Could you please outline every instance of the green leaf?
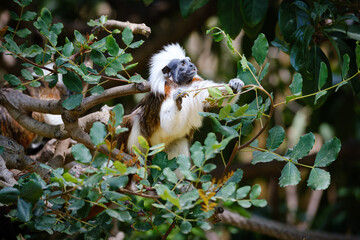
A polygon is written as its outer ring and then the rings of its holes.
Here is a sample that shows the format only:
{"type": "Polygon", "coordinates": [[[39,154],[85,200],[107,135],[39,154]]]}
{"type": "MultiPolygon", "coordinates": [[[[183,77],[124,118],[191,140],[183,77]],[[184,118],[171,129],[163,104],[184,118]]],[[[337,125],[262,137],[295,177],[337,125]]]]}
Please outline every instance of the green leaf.
{"type": "Polygon", "coordinates": [[[123,176],[115,177],[111,178],[106,181],[106,183],[108,183],[110,187],[110,190],[114,190],[115,191],[119,189],[119,188],[123,188],[127,184],[129,180],[128,176],[124,175],[123,176]]]}
{"type": "Polygon", "coordinates": [[[183,234],[187,234],[190,233],[190,232],[192,228],[192,226],[190,222],[188,221],[182,221],[181,225],[180,226],[180,230],[183,234]]]}
{"type": "Polygon", "coordinates": [[[4,75],[3,76],[4,80],[5,80],[11,84],[12,86],[16,86],[21,84],[21,82],[15,75],[11,74],[6,74],[4,75]]]}
{"type": "Polygon", "coordinates": [[[103,93],[104,92],[104,88],[102,86],[98,85],[94,87],[90,90],[91,95],[99,95],[103,93]]]}
{"type": "Polygon", "coordinates": [[[251,162],[251,163],[255,165],[256,164],[260,162],[264,163],[265,162],[269,162],[273,160],[277,160],[281,161],[284,160],[280,157],[271,152],[267,152],[255,151],[253,153],[253,158],[251,162]]]}
{"type": "Polygon", "coordinates": [[[212,87],[214,88],[209,88],[207,89],[210,96],[216,99],[220,98],[222,97],[222,93],[221,90],[217,89],[219,88],[212,87]]]}
{"type": "Polygon", "coordinates": [[[57,44],[57,37],[58,37],[52,30],[47,37],[48,37],[49,41],[51,44],[51,45],[55,47],[57,44]]]}
{"type": "Polygon", "coordinates": [[[234,182],[230,182],[230,183],[226,185],[219,190],[215,196],[217,197],[221,197],[221,198],[225,199],[229,197],[233,194],[234,194],[234,193],[236,189],[236,183],[234,182]]]}
{"type": "Polygon", "coordinates": [[[358,40],[356,43],[356,47],[355,51],[356,55],[356,59],[357,69],[360,69],[360,43],[358,40]]]}
{"type": "Polygon", "coordinates": [[[87,178],[84,182],[84,185],[88,187],[97,187],[100,182],[101,181],[104,174],[100,172],[99,172],[97,173],[96,173],[87,178]]]}
{"type": "Polygon", "coordinates": [[[239,117],[243,115],[244,115],[244,114],[249,107],[249,106],[250,105],[246,104],[242,106],[236,110],[234,114],[236,116],[234,117],[239,117]]]}
{"type": "Polygon", "coordinates": [[[6,41],[5,47],[9,50],[17,54],[20,54],[22,51],[16,43],[12,38],[9,33],[8,35],[7,33],[4,38],[6,41]]]}
{"type": "Polygon", "coordinates": [[[274,151],[281,145],[285,138],[285,133],[284,129],[280,126],[274,126],[273,128],[269,130],[269,134],[267,139],[266,140],[266,146],[268,150],[273,151],[274,151]]]}
{"type": "Polygon", "coordinates": [[[318,85],[318,89],[321,90],[321,89],[325,84],[328,77],[328,70],[326,64],[323,62],[321,62],[320,67],[319,76],[318,85]]]}
{"type": "Polygon", "coordinates": [[[243,24],[243,19],[241,15],[241,11],[239,11],[241,1],[235,0],[223,0],[217,2],[217,14],[221,25],[224,31],[230,35],[233,39],[239,34],[242,28],[243,24]]]}
{"type": "Polygon", "coordinates": [[[40,32],[40,33],[46,37],[49,35],[49,27],[50,27],[49,25],[45,23],[44,19],[42,17],[38,17],[36,22],[33,23],[33,24],[40,32]]]}
{"type": "Polygon", "coordinates": [[[0,189],[0,203],[5,204],[13,203],[17,200],[20,193],[18,189],[11,187],[6,187],[2,189],[0,189]]]}
{"type": "Polygon", "coordinates": [[[10,18],[16,21],[19,21],[20,18],[19,18],[18,14],[12,11],[10,11],[10,18]]]}
{"type": "Polygon", "coordinates": [[[129,45],[129,49],[130,48],[134,49],[139,47],[145,42],[142,40],[138,40],[140,41],[133,42],[133,43],[129,45]]]}
{"type": "Polygon", "coordinates": [[[249,201],[253,204],[251,205],[253,205],[257,207],[265,207],[267,205],[267,201],[264,199],[253,199],[249,201]]]}
{"type": "Polygon", "coordinates": [[[91,20],[88,22],[87,23],[88,26],[92,27],[99,26],[100,28],[101,24],[98,20],[89,19],[91,20]]]}
{"type": "Polygon", "coordinates": [[[114,127],[115,127],[119,126],[123,119],[124,113],[124,109],[122,105],[123,104],[119,104],[115,105],[113,109],[111,110],[115,112],[115,123],[114,127]]]}
{"type": "Polygon", "coordinates": [[[82,182],[80,181],[76,178],[77,177],[72,176],[69,172],[67,172],[63,174],[63,177],[66,181],[71,182],[77,184],[82,182]]]}
{"type": "Polygon", "coordinates": [[[343,80],[344,79],[346,79],[347,73],[348,75],[350,60],[350,58],[348,54],[345,54],[343,57],[342,73],[343,80]]]}
{"type": "Polygon", "coordinates": [[[203,171],[206,173],[208,173],[217,168],[218,167],[214,164],[210,163],[203,166],[205,167],[202,168],[202,172],[203,171]]]}
{"type": "MultiPolygon", "coordinates": [[[[260,66],[262,66],[264,62],[267,55],[269,45],[267,40],[264,34],[262,33],[258,35],[257,39],[256,39],[252,48],[252,54],[256,61],[260,66]]],[[[255,1],[250,1],[253,2],[257,2],[255,1]]],[[[267,0],[264,1],[268,2],[267,0]]]]}
{"type": "Polygon", "coordinates": [[[300,73],[296,73],[294,76],[293,80],[290,86],[289,87],[292,93],[292,94],[296,95],[294,94],[301,94],[303,85],[303,81],[302,77],[300,73]]]}
{"type": "Polygon", "coordinates": [[[74,46],[72,42],[69,42],[65,44],[63,48],[63,53],[65,57],[69,57],[73,54],[74,50],[74,46]]]}
{"type": "Polygon", "coordinates": [[[35,228],[40,231],[46,231],[50,234],[52,234],[53,233],[52,228],[55,224],[57,221],[57,220],[56,216],[44,215],[41,216],[36,218],[35,223],[35,228]]]}
{"type": "Polygon", "coordinates": [[[337,138],[333,138],[325,143],[320,150],[317,155],[315,159],[314,167],[325,167],[329,165],[331,163],[336,160],[338,154],[341,148],[341,143],[339,139],[337,138]]]}
{"type": "Polygon", "coordinates": [[[80,79],[74,72],[68,71],[68,73],[64,75],[63,76],[63,82],[66,87],[70,90],[78,93],[82,92],[83,88],[82,86],[82,82],[80,79]]]}
{"type": "Polygon", "coordinates": [[[28,11],[27,11],[22,15],[21,19],[24,21],[30,21],[34,20],[37,15],[37,14],[36,12],[28,11]]]}
{"type": "Polygon", "coordinates": [[[73,94],[75,95],[71,95],[66,99],[62,102],[62,106],[66,109],[68,110],[72,110],[79,106],[80,106],[81,102],[82,102],[83,96],[82,94],[73,94]]]}
{"type": "Polygon", "coordinates": [[[59,35],[62,31],[63,27],[64,27],[62,23],[55,23],[57,24],[53,24],[50,29],[50,31],[56,34],[57,35],[59,35]]]}
{"type": "Polygon", "coordinates": [[[16,32],[16,35],[22,38],[24,38],[30,35],[31,33],[31,31],[27,28],[23,28],[25,29],[21,29],[16,32]]]}
{"type": "Polygon", "coordinates": [[[81,208],[85,205],[85,201],[81,199],[77,199],[73,198],[69,200],[69,205],[67,209],[73,211],[75,211],[81,208]]]}
{"type": "Polygon", "coordinates": [[[267,11],[269,3],[269,0],[244,0],[242,1],[241,2],[241,12],[244,20],[248,26],[253,27],[257,25],[265,18],[267,11]]]}
{"type": "MultiPolygon", "coordinates": [[[[125,67],[126,70],[129,70],[137,66],[138,64],[139,63],[135,63],[127,65],[125,67]]],[[[142,81],[146,81],[147,80],[141,79],[142,81]]]]}
{"type": "Polygon", "coordinates": [[[182,207],[188,205],[186,204],[191,204],[192,202],[197,200],[199,198],[199,194],[197,189],[195,189],[190,191],[189,191],[185,193],[184,193],[179,197],[180,203],[182,207]]]}
{"type": "Polygon", "coordinates": [[[82,44],[84,44],[86,40],[82,34],[77,30],[74,30],[74,35],[76,40],[82,44]]]}
{"type": "Polygon", "coordinates": [[[282,188],[283,187],[291,185],[296,185],[300,182],[301,178],[300,177],[300,173],[294,163],[288,162],[284,167],[282,171],[281,170],[281,175],[279,179],[279,184],[282,188]]]}
{"type": "Polygon", "coordinates": [[[152,225],[150,223],[146,222],[137,222],[132,225],[132,226],[136,231],[145,232],[151,229],[152,229],[152,225]]]}
{"type": "Polygon", "coordinates": [[[261,186],[259,184],[255,184],[252,188],[250,193],[249,195],[250,199],[255,199],[259,197],[261,192],[261,186]]]}
{"type": "Polygon", "coordinates": [[[37,45],[35,44],[27,48],[23,51],[23,56],[26,57],[31,57],[31,58],[42,53],[43,53],[43,49],[37,45]]]}
{"type": "MultiPolygon", "coordinates": [[[[256,85],[258,85],[255,78],[254,77],[255,75],[256,77],[256,70],[254,66],[249,62],[245,62],[247,63],[246,65],[251,69],[251,73],[247,67],[244,71],[242,65],[241,61],[238,62],[238,67],[237,78],[243,80],[244,84],[247,85],[251,84],[256,85]],[[254,73],[254,76],[253,75],[254,73]]],[[[244,60],[244,57],[243,58],[244,60]]]]}
{"type": "Polygon", "coordinates": [[[52,22],[52,15],[50,11],[46,8],[42,8],[40,15],[43,20],[48,27],[52,22]]]}
{"type": "Polygon", "coordinates": [[[300,138],[299,142],[294,146],[293,150],[290,154],[289,157],[295,160],[302,158],[308,154],[312,148],[315,142],[315,138],[314,134],[310,132],[310,133],[307,134],[301,137],[300,138]]]}
{"type": "Polygon", "coordinates": [[[30,180],[30,181],[22,185],[21,189],[20,190],[20,198],[24,199],[34,204],[38,201],[41,196],[43,192],[42,186],[41,183],[37,182],[33,180],[30,180]]]}
{"type": "Polygon", "coordinates": [[[237,202],[241,207],[246,208],[252,207],[251,206],[251,204],[249,200],[240,200],[237,202]]]}
{"type": "Polygon", "coordinates": [[[120,49],[115,39],[112,35],[109,35],[106,39],[106,45],[108,52],[110,55],[115,57],[116,56],[119,54],[120,49]]]}
{"type": "Polygon", "coordinates": [[[195,152],[191,154],[191,157],[193,161],[195,166],[200,167],[201,167],[205,160],[205,156],[203,152],[201,151],[195,151],[195,152]]]}
{"type": "Polygon", "coordinates": [[[259,81],[260,81],[264,78],[268,71],[268,68],[270,64],[271,63],[267,62],[264,67],[260,75],[259,76],[259,81]]]}
{"type": "Polygon", "coordinates": [[[229,117],[229,115],[231,111],[231,105],[226,105],[226,106],[220,109],[219,114],[219,120],[222,120],[228,117],[229,117]]]}
{"type": "Polygon", "coordinates": [[[189,157],[186,156],[181,154],[182,155],[177,156],[177,160],[176,160],[180,170],[189,170],[191,166],[191,163],[189,157]]]}
{"type": "Polygon", "coordinates": [[[213,124],[213,128],[215,132],[219,132],[220,133],[226,137],[235,136],[235,137],[239,135],[238,132],[238,131],[231,127],[222,125],[216,117],[210,116],[211,121],[212,119],[213,124]]]}
{"type": "Polygon", "coordinates": [[[34,79],[34,78],[30,71],[26,69],[22,69],[21,72],[21,74],[25,79],[30,81],[34,79]]]}
{"type": "Polygon", "coordinates": [[[163,200],[167,200],[168,201],[180,209],[181,208],[179,200],[179,198],[177,198],[176,194],[172,191],[170,191],[166,186],[164,190],[160,195],[163,200]]]}
{"type": "Polygon", "coordinates": [[[91,162],[92,158],[92,156],[89,149],[84,146],[86,145],[80,144],[76,144],[71,148],[71,152],[74,157],[75,160],[80,162],[81,163],[87,163],[91,162]]]}
{"type": "Polygon", "coordinates": [[[123,41],[127,46],[130,45],[133,39],[133,34],[130,28],[127,27],[123,30],[122,35],[122,39],[123,41]]]}
{"type": "Polygon", "coordinates": [[[327,94],[327,91],[323,91],[325,90],[318,92],[315,96],[314,104],[317,104],[318,100],[322,97],[327,94]]]}
{"type": "Polygon", "coordinates": [[[138,141],[141,147],[143,147],[145,149],[149,149],[149,145],[145,138],[144,137],[140,135],[139,137],[138,135],[138,141]]]}
{"type": "Polygon", "coordinates": [[[84,81],[85,81],[90,84],[98,84],[101,78],[101,76],[93,75],[90,74],[88,75],[83,76],[84,81]]]}
{"type": "Polygon", "coordinates": [[[327,189],[330,184],[330,174],[326,171],[322,169],[318,168],[313,168],[310,173],[307,183],[307,186],[314,190],[322,190],[327,189]]]}
{"type": "Polygon", "coordinates": [[[184,18],[188,18],[187,17],[198,9],[204,6],[208,1],[209,0],[181,0],[179,1],[180,9],[181,13],[184,18]]]}
{"type": "Polygon", "coordinates": [[[137,83],[146,82],[146,80],[141,77],[142,76],[138,74],[136,75],[131,76],[131,79],[130,77],[129,82],[133,83],[137,83]]]}
{"type": "Polygon", "coordinates": [[[237,169],[234,173],[230,178],[230,179],[227,180],[225,184],[229,184],[230,182],[239,183],[241,180],[243,176],[243,171],[241,169],[237,169]]]}
{"type": "Polygon", "coordinates": [[[95,64],[100,66],[103,67],[105,66],[107,61],[105,55],[104,57],[103,53],[96,49],[92,49],[91,53],[90,54],[91,59],[92,59],[95,64]]]}
{"type": "Polygon", "coordinates": [[[245,56],[245,53],[241,58],[240,63],[243,71],[246,71],[249,65],[248,66],[248,62],[245,56]]]}
{"type": "Polygon", "coordinates": [[[96,146],[104,142],[104,138],[106,137],[107,133],[106,128],[104,124],[100,122],[95,122],[92,126],[90,130],[90,135],[92,143],[96,146]]]}
{"type": "Polygon", "coordinates": [[[250,186],[244,186],[240,188],[236,191],[236,199],[240,199],[245,198],[248,194],[250,192],[251,188],[250,186]]]}
{"type": "Polygon", "coordinates": [[[114,167],[122,174],[126,173],[127,172],[127,168],[126,164],[122,163],[118,161],[115,161],[114,163],[114,167]]]}
{"type": "Polygon", "coordinates": [[[300,2],[304,5],[303,8],[300,8],[296,5],[295,5],[293,1],[284,1],[280,4],[279,13],[279,27],[282,34],[283,35],[286,42],[294,42],[296,39],[296,35],[297,29],[298,29],[302,26],[307,25],[311,25],[310,21],[309,16],[306,10],[308,8],[305,2],[300,2]]]}
{"type": "MultiPolygon", "coordinates": [[[[122,222],[125,222],[131,220],[132,218],[128,211],[121,211],[110,209],[106,209],[105,212],[107,214],[110,216],[115,218],[122,222]]],[[[150,224],[150,228],[151,230],[151,226],[150,224]]]]}
{"type": "Polygon", "coordinates": [[[164,169],[163,172],[164,175],[169,182],[176,184],[178,181],[178,180],[174,171],[171,171],[170,168],[169,169],[168,167],[164,169]]]}
{"type": "Polygon", "coordinates": [[[29,222],[32,217],[32,207],[31,203],[28,202],[21,198],[18,198],[17,205],[17,209],[19,221],[20,220],[24,222],[29,222]]]}
{"type": "Polygon", "coordinates": [[[41,85],[42,84],[38,81],[32,81],[34,82],[30,82],[29,85],[29,86],[34,87],[40,87],[41,85]]]}

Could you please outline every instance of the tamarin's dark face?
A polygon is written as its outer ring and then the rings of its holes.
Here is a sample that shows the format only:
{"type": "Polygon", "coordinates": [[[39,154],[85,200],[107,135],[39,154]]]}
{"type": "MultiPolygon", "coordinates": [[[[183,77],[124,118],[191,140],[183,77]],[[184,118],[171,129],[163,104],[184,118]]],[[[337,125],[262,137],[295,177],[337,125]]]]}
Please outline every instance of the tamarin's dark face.
{"type": "Polygon", "coordinates": [[[197,69],[195,65],[191,62],[189,58],[186,58],[181,60],[179,59],[175,59],[171,60],[169,64],[162,69],[163,72],[166,77],[172,77],[173,81],[179,85],[184,85],[190,83],[195,75],[197,74],[197,69]]]}

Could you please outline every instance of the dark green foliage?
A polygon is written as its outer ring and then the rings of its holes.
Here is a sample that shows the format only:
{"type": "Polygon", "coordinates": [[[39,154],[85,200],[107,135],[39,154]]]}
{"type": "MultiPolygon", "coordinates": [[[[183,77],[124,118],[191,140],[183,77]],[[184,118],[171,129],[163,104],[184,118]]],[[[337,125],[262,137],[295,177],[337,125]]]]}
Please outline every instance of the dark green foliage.
{"type": "MultiPolygon", "coordinates": [[[[25,222],[29,228],[50,233],[59,232],[71,235],[83,232],[86,239],[100,239],[103,233],[109,231],[112,217],[136,231],[145,232],[174,221],[181,233],[188,234],[199,229],[207,230],[211,227],[207,221],[214,213],[219,202],[236,205],[242,215],[251,216],[244,208],[266,206],[266,200],[260,199],[261,189],[260,185],[247,186],[242,183],[243,172],[240,168],[233,172],[224,172],[220,179],[214,179],[211,172],[218,167],[211,160],[217,155],[222,156],[225,167],[228,161],[222,152],[236,141],[238,147],[234,152],[244,149],[253,152],[252,164],[268,163],[274,160],[285,162],[278,182],[281,187],[298,184],[301,180],[299,166],[311,169],[307,182],[308,187],[315,190],[326,189],[330,183],[330,173],[321,168],[329,166],[336,159],[342,145],[336,137],[327,141],[318,153],[312,166],[302,164],[302,158],[308,155],[315,142],[314,133],[305,134],[292,149],[287,149],[287,154],[278,154],[285,139],[285,131],[281,126],[268,127],[275,106],[273,94],[266,91],[262,85],[270,67],[266,59],[270,45],[264,34],[258,34],[269,9],[269,0],[244,1],[236,0],[217,1],[217,12],[220,23],[225,31],[216,27],[209,30],[217,43],[224,39],[230,51],[238,54],[237,76],[247,85],[245,90],[253,90],[256,96],[247,103],[222,106],[226,98],[232,99],[236,93],[228,86],[207,88],[209,96],[207,100],[210,105],[221,107],[218,113],[208,112],[199,114],[212,120],[215,133],[209,132],[204,142],[195,141],[190,150],[190,157],[182,155],[170,160],[164,151],[165,144],[151,146],[145,137],[139,136],[137,146],[133,145],[134,159],[127,162],[123,161],[120,154],[114,158],[98,152],[99,148],[105,146],[110,153],[117,147],[116,135],[129,129],[121,127],[125,109],[120,103],[111,110],[108,124],[94,122],[89,134],[91,143],[79,143],[72,146],[71,152],[75,160],[87,168],[75,176],[72,172],[61,168],[53,169],[46,165],[41,165],[50,173],[50,180],[46,182],[34,173],[20,178],[17,186],[0,189],[0,203],[13,207],[11,214],[14,220],[25,222]],[[255,41],[250,51],[255,61],[238,52],[232,41],[242,29],[255,41]],[[254,127],[258,121],[267,132],[266,147],[262,148],[252,139],[254,127]],[[103,207],[105,212],[89,220],[84,220],[94,206],[103,207]],[[128,185],[131,180],[137,191],[129,191],[128,185]],[[109,204],[117,205],[116,209],[107,208],[109,204]],[[95,150],[91,152],[87,146],[92,145],[95,150]]],[[[128,28],[107,32],[100,40],[92,34],[88,35],[75,30],[70,40],[66,38],[62,46],[58,40],[63,28],[62,23],[55,23],[50,11],[44,7],[39,14],[27,11],[20,16],[15,13],[11,14],[15,21],[34,21],[34,25],[47,41],[44,46],[32,45],[17,45],[17,39],[27,37],[31,34],[27,28],[12,30],[4,36],[4,41],[0,47],[1,52],[8,51],[15,57],[27,59],[35,64],[24,65],[20,78],[12,74],[4,75],[4,79],[19,89],[25,89],[25,84],[36,87],[40,85],[39,77],[43,77],[51,86],[55,86],[61,73],[64,84],[71,93],[62,103],[63,108],[74,112],[79,109],[86,93],[83,87],[85,82],[90,85],[88,92],[93,95],[103,93],[104,89],[101,85],[105,80],[114,78],[127,83],[139,83],[145,81],[138,73],[132,76],[126,71],[136,66],[128,50],[140,47],[144,40],[134,41],[133,32],[128,28]],[[84,56],[89,57],[96,66],[92,67],[85,65],[84,56]],[[53,71],[43,68],[50,62],[54,64],[53,71]],[[27,69],[34,65],[34,75],[27,69]]],[[[360,46],[357,42],[355,54],[345,53],[342,38],[358,38],[357,30],[338,23],[345,23],[351,16],[334,15],[334,24],[327,27],[320,25],[321,30],[341,55],[342,82],[332,87],[332,71],[329,61],[320,48],[315,38],[319,25],[324,18],[329,16],[332,3],[325,1],[309,5],[303,1],[282,1],[279,12],[279,25],[283,40],[276,39],[271,43],[290,55],[291,63],[297,72],[290,86],[291,95],[286,97],[286,103],[304,98],[309,105],[318,107],[323,103],[332,88],[343,86],[349,81],[348,77],[352,74],[351,63],[360,64],[360,46]]],[[[188,16],[209,1],[180,0],[180,9],[183,16],[188,16]]],[[[103,28],[108,18],[102,15],[98,20],[90,20],[88,26],[103,28]]],[[[32,1],[14,1],[23,8],[32,1]]]]}

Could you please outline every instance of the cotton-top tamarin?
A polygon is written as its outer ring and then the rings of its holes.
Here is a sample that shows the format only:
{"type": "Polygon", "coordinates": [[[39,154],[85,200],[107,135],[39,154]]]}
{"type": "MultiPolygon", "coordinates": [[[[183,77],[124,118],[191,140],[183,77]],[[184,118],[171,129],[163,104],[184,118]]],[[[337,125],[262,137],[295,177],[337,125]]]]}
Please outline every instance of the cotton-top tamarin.
{"type": "MultiPolygon", "coordinates": [[[[202,117],[198,114],[205,111],[212,106],[205,100],[210,96],[206,88],[220,85],[210,80],[205,80],[198,75],[196,67],[185,54],[184,49],[177,44],[171,44],[166,46],[158,53],[151,57],[149,82],[151,87],[151,92],[145,97],[141,101],[132,113],[124,117],[122,126],[126,127],[130,130],[119,137],[119,144],[124,143],[128,152],[132,152],[132,145],[139,145],[137,136],[141,135],[153,146],[161,143],[165,143],[165,151],[170,159],[181,154],[189,156],[189,143],[195,130],[201,127],[202,123],[202,117]]],[[[244,84],[240,79],[234,78],[229,81],[229,85],[235,93],[240,92],[244,84]]],[[[237,101],[238,95],[229,102],[228,99],[223,101],[223,105],[231,104],[237,101]]]]}

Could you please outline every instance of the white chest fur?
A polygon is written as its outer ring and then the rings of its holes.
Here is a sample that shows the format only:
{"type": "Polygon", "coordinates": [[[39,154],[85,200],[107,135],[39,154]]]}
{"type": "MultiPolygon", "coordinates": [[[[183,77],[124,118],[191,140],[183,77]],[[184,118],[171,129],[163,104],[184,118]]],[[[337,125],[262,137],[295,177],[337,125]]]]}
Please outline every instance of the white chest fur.
{"type": "MultiPolygon", "coordinates": [[[[161,106],[160,113],[160,124],[158,128],[151,137],[150,141],[152,145],[163,143],[167,144],[177,139],[182,138],[189,134],[192,130],[200,127],[202,123],[202,118],[198,113],[203,111],[203,104],[201,100],[196,97],[194,97],[194,93],[191,93],[190,95],[182,99],[182,106],[181,110],[178,110],[175,100],[171,97],[165,99],[161,106]]],[[[169,95],[172,96],[173,92],[169,95]]]]}

